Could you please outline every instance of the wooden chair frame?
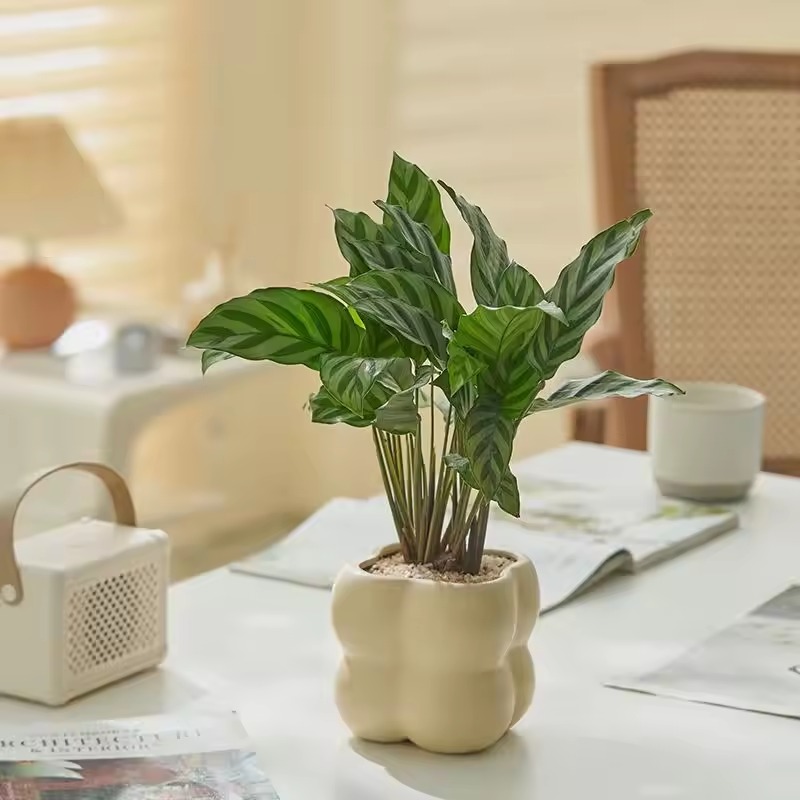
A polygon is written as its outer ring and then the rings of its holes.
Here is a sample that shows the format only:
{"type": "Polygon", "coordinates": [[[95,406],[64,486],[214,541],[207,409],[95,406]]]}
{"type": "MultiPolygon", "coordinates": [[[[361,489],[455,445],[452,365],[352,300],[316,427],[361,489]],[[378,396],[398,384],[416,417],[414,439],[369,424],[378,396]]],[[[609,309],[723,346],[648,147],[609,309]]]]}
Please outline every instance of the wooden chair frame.
{"type": "MultiPolygon", "coordinates": [[[[591,91],[596,201],[599,224],[603,229],[638,210],[634,175],[635,122],[635,102],[642,96],[664,94],[685,87],[784,88],[800,89],[800,54],[709,51],[690,51],[646,61],[598,64],[591,70],[591,91]]],[[[638,377],[651,377],[652,367],[641,333],[644,329],[643,246],[618,272],[614,286],[607,299],[600,330],[586,345],[602,368],[613,368],[638,377]]],[[[587,426],[594,429],[603,429],[606,443],[638,449],[645,448],[647,400],[622,400],[626,405],[606,414],[606,424],[587,426]]]]}

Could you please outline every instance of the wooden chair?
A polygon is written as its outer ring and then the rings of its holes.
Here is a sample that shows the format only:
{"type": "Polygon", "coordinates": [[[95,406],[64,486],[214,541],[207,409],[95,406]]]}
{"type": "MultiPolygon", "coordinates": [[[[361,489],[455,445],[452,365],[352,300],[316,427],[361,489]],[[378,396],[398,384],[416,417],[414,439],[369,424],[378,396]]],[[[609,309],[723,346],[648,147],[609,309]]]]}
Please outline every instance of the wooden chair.
{"type": "MultiPolygon", "coordinates": [[[[602,228],[645,206],[655,212],[635,257],[620,266],[600,324],[583,349],[603,369],[614,369],[639,377],[658,375],[671,380],[704,380],[740,383],[761,390],[768,400],[765,436],[765,469],[800,475],[800,357],[795,353],[800,316],[800,55],[721,52],[687,52],[648,61],[597,65],[591,70],[597,203],[602,228]]],[[[599,409],[578,408],[574,431],[578,437],[634,449],[645,448],[647,401],[643,399],[609,402],[599,409]]]]}

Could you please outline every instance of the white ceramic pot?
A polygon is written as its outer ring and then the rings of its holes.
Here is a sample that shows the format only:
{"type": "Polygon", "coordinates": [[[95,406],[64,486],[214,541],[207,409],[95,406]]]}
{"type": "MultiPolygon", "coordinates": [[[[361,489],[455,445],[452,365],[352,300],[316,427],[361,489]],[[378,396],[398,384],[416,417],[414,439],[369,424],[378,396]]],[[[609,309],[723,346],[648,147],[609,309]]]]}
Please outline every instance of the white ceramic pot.
{"type": "MultiPolygon", "coordinates": [[[[476,752],[494,744],[522,717],[531,704],[534,687],[534,668],[527,644],[540,609],[539,584],[533,564],[525,557],[498,551],[486,551],[515,559],[499,578],[482,583],[459,584],[377,575],[365,570],[375,559],[342,570],[333,589],[333,623],[344,652],[336,683],[336,700],[342,718],[356,737],[379,742],[410,741],[427,750],[442,753],[476,752]]],[[[380,551],[384,554],[398,550],[394,547],[380,551]]]]}

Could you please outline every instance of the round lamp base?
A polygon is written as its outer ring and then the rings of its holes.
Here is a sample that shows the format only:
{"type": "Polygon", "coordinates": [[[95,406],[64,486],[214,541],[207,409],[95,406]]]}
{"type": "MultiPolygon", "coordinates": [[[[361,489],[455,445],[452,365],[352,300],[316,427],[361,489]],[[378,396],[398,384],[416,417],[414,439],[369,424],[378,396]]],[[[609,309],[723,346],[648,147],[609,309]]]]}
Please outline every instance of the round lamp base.
{"type": "Polygon", "coordinates": [[[68,281],[45,265],[30,263],[20,267],[11,269],[0,276],[0,338],[10,350],[45,348],[53,344],[74,320],[76,311],[76,300],[74,291],[68,281]]]}

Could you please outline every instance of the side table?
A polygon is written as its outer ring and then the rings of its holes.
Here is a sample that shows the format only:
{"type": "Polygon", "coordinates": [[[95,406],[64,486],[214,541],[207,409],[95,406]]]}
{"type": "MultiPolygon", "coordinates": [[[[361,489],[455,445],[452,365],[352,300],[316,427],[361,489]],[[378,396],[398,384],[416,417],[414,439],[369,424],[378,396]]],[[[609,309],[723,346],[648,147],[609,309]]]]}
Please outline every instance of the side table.
{"type": "MultiPolygon", "coordinates": [[[[248,371],[248,363],[235,361],[219,365],[205,376],[201,374],[199,357],[164,355],[154,370],[138,374],[117,374],[111,369],[107,353],[95,352],[60,358],[48,352],[8,353],[0,361],[0,496],[9,492],[27,474],[48,466],[79,460],[95,460],[108,464],[130,479],[131,456],[136,440],[159,415],[203,393],[225,389],[248,371]]],[[[30,524],[22,527],[38,530],[97,512],[101,496],[71,491],[71,483],[55,483],[31,497],[30,524]]],[[[147,519],[149,525],[158,520],[147,519]]]]}

